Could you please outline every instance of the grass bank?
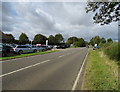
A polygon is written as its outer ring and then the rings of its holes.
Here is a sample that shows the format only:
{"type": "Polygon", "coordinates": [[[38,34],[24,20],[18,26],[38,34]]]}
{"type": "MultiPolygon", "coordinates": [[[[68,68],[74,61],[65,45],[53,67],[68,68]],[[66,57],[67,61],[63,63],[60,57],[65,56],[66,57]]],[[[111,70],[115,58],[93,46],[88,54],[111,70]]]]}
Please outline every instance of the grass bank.
{"type": "Polygon", "coordinates": [[[118,66],[117,62],[114,61],[109,59],[108,56],[104,55],[103,51],[95,50],[90,50],[90,52],[87,59],[87,63],[85,72],[84,77],[82,88],[82,90],[118,90],[118,66]]]}
{"type": "Polygon", "coordinates": [[[5,57],[1,57],[0,60],[5,60],[18,58],[30,56],[36,55],[49,53],[56,52],[59,50],[51,50],[49,51],[39,52],[35,53],[23,54],[15,56],[5,57]]]}
{"type": "Polygon", "coordinates": [[[101,46],[100,46],[102,51],[104,51],[104,52],[109,58],[113,60],[120,61],[120,43],[116,42],[112,43],[101,44],[101,46]]]}

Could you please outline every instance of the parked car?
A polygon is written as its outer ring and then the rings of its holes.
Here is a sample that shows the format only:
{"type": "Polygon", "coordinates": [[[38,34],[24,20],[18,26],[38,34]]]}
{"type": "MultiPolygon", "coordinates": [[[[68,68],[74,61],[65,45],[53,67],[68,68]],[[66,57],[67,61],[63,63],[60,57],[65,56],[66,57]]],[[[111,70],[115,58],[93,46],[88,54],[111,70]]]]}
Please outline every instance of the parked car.
{"type": "Polygon", "coordinates": [[[0,44],[0,57],[8,56],[8,54],[13,53],[14,53],[14,52],[11,46],[6,45],[4,44],[0,44]]]}
{"type": "Polygon", "coordinates": [[[49,50],[48,46],[42,45],[43,46],[39,46],[43,48],[43,51],[45,51],[49,50]]]}
{"type": "Polygon", "coordinates": [[[39,52],[44,51],[44,48],[42,46],[38,46],[34,45],[31,47],[35,49],[39,52]]]}
{"type": "Polygon", "coordinates": [[[35,48],[30,47],[32,46],[24,45],[18,45],[12,49],[14,50],[14,51],[19,54],[28,53],[33,52],[37,52],[37,49],[35,48]]]}
{"type": "Polygon", "coordinates": [[[54,48],[53,47],[52,45],[48,45],[48,49],[50,50],[54,48]]]}
{"type": "Polygon", "coordinates": [[[55,48],[60,49],[64,49],[69,47],[69,45],[68,45],[62,44],[64,45],[59,45],[55,48]]]}
{"type": "Polygon", "coordinates": [[[99,49],[100,47],[99,46],[95,46],[94,45],[93,50],[99,49]]]}

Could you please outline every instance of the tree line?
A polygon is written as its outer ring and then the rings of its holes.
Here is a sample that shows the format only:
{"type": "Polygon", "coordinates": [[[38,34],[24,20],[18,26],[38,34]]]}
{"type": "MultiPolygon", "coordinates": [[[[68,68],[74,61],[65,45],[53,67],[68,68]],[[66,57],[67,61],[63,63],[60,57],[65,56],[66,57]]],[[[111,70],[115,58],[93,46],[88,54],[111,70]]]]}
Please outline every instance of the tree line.
{"type": "Polygon", "coordinates": [[[19,40],[15,39],[15,37],[11,34],[6,34],[1,31],[0,32],[2,35],[2,43],[14,44],[12,43],[17,44],[45,44],[47,39],[49,41],[47,42],[51,45],[58,45],[64,43],[64,39],[62,35],[63,34],[56,34],[55,36],[51,35],[47,38],[47,37],[41,34],[36,34],[34,37],[33,41],[30,41],[28,37],[25,33],[21,33],[19,37],[19,40]]]}
{"type": "Polygon", "coordinates": [[[63,34],[57,34],[54,36],[55,35],[50,35],[48,38],[45,36],[41,34],[36,34],[34,37],[33,41],[30,41],[28,36],[24,33],[21,33],[20,37],[19,35],[19,40],[16,40],[12,34],[6,34],[1,31],[2,37],[2,41],[3,43],[14,44],[12,43],[17,44],[45,44],[46,42],[46,40],[48,40],[48,44],[51,45],[60,45],[62,44],[71,45],[71,44],[76,47],[85,47],[86,45],[90,45],[94,46],[94,44],[98,44],[98,45],[102,43],[112,42],[114,41],[110,38],[106,40],[105,38],[100,38],[100,36],[96,36],[92,38],[89,42],[86,41],[82,38],[78,38],[74,36],[73,37],[69,37],[65,43],[64,38],[62,35],[63,34]]]}

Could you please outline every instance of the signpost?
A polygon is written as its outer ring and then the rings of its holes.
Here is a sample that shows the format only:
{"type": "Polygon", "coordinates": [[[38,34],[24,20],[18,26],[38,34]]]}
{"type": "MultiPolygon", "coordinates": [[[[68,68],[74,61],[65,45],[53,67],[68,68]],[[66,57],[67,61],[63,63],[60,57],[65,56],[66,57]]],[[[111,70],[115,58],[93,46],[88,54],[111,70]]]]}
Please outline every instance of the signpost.
{"type": "Polygon", "coordinates": [[[46,40],[46,46],[48,46],[48,40],[46,40]]]}

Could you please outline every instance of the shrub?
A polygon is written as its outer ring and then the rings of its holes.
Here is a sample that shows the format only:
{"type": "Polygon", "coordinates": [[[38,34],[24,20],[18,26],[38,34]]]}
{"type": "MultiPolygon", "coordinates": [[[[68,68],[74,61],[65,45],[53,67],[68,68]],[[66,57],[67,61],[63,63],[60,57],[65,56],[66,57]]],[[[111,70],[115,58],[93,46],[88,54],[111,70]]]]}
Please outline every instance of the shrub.
{"type": "Polygon", "coordinates": [[[105,47],[104,51],[106,55],[108,55],[109,58],[112,59],[119,61],[120,61],[120,51],[119,53],[120,49],[120,43],[118,44],[119,43],[114,43],[110,45],[108,43],[108,46],[105,45],[104,47],[105,47]]]}

